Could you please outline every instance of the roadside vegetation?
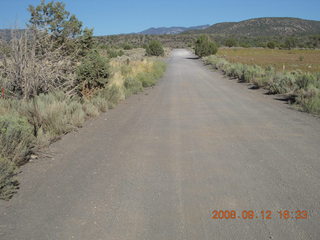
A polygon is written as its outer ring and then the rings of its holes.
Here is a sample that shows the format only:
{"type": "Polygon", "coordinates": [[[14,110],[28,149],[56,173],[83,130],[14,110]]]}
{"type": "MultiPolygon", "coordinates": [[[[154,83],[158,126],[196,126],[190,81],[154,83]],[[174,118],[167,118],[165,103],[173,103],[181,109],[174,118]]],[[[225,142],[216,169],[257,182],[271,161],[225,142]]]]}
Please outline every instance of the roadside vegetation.
{"type": "Polygon", "coordinates": [[[195,54],[200,57],[203,57],[216,54],[218,50],[216,43],[210,39],[207,35],[202,35],[196,40],[195,45],[195,54]]]}
{"type": "Polygon", "coordinates": [[[149,56],[163,56],[164,54],[164,50],[162,45],[159,41],[155,40],[151,40],[153,41],[150,41],[150,43],[146,45],[146,54],[149,56]]]}
{"type": "Polygon", "coordinates": [[[95,117],[113,107],[122,100],[131,95],[140,92],[143,88],[153,86],[165,71],[165,63],[158,57],[146,57],[145,49],[134,49],[132,45],[126,44],[120,46],[103,45],[96,42],[92,35],[92,29],[83,28],[82,23],[73,15],[66,11],[63,3],[41,1],[40,5],[28,7],[31,17],[28,30],[18,36],[13,36],[10,42],[1,42],[0,47],[0,85],[1,89],[0,108],[0,199],[10,199],[19,187],[16,178],[20,166],[24,164],[31,158],[35,158],[50,144],[69,132],[81,127],[88,118],[95,117]]]}
{"type": "Polygon", "coordinates": [[[320,114],[320,73],[318,72],[312,73],[299,70],[289,71],[284,70],[280,71],[271,65],[266,67],[260,66],[253,64],[245,64],[237,62],[230,62],[222,57],[212,55],[204,59],[206,63],[211,65],[216,69],[221,70],[226,75],[232,78],[238,79],[240,82],[251,83],[257,88],[263,88],[268,90],[269,94],[282,94],[291,103],[296,105],[301,110],[311,113],[320,114]]]}

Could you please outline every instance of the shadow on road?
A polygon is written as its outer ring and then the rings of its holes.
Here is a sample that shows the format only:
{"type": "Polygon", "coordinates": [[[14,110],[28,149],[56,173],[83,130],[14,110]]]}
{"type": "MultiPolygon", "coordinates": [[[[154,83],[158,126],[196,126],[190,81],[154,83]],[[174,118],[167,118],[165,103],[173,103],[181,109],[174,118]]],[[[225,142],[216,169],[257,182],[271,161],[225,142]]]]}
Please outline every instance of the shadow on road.
{"type": "Polygon", "coordinates": [[[201,58],[198,57],[188,57],[184,59],[197,60],[201,58]]]}

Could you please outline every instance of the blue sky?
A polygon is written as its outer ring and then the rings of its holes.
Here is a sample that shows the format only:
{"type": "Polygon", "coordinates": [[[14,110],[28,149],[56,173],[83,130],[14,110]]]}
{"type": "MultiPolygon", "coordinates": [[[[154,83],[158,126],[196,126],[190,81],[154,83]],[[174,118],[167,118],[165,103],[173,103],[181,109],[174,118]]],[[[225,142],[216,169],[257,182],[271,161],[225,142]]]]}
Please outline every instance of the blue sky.
{"type": "MultiPolygon", "coordinates": [[[[213,24],[218,22],[243,20],[258,17],[296,17],[316,20],[320,20],[320,0],[265,0],[261,1],[257,0],[221,0],[217,1],[213,0],[153,0],[64,0],[67,10],[75,14],[87,26],[95,29],[95,35],[104,35],[136,32],[144,30],[149,27],[174,26],[191,26],[207,24],[213,24]]],[[[41,0],[0,0],[0,28],[8,28],[14,26],[24,27],[29,17],[27,10],[28,4],[37,5],[41,0]]]]}

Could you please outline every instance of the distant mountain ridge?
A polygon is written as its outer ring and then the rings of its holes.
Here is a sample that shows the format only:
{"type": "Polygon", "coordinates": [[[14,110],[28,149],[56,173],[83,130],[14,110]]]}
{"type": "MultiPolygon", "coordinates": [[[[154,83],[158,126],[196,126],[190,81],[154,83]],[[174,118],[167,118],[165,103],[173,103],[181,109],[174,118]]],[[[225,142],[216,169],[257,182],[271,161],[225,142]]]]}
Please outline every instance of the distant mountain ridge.
{"type": "MultiPolygon", "coordinates": [[[[303,35],[313,35],[320,34],[320,21],[286,17],[267,17],[263,18],[257,18],[236,22],[222,22],[211,25],[205,25],[189,27],[170,27],[150,28],[141,32],[132,35],[164,35],[187,34],[191,35],[196,34],[207,34],[231,36],[264,37],[276,36],[283,37],[294,35],[300,36],[303,35]]],[[[18,36],[24,32],[24,29],[19,29],[15,30],[9,29],[0,29],[0,39],[8,41],[12,38],[13,31],[18,36]]]]}
{"type": "Polygon", "coordinates": [[[183,27],[164,27],[154,28],[150,28],[138,33],[138,34],[151,35],[157,35],[174,34],[178,34],[186,31],[195,30],[201,30],[205,29],[211,25],[201,25],[201,26],[183,27]]]}
{"type": "Polygon", "coordinates": [[[277,35],[280,36],[301,35],[320,34],[320,21],[286,17],[267,17],[263,18],[256,18],[242,21],[238,22],[224,22],[215,24],[205,29],[186,31],[182,33],[191,34],[198,34],[202,33],[209,34],[217,34],[245,36],[273,36],[277,35]]]}

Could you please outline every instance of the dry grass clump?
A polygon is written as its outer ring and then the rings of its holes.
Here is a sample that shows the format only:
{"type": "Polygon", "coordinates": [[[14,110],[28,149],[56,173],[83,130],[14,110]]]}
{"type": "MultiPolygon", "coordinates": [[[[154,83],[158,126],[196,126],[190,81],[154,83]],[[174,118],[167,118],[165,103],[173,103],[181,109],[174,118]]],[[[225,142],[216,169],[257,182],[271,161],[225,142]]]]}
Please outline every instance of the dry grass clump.
{"type": "Polygon", "coordinates": [[[23,117],[16,114],[12,114],[8,115],[0,115],[0,156],[4,156],[15,164],[20,166],[24,162],[28,154],[30,154],[31,150],[34,145],[34,139],[32,126],[28,123],[27,119],[23,117]]]}
{"type": "Polygon", "coordinates": [[[9,200],[17,190],[18,188],[18,182],[15,177],[18,173],[17,166],[12,162],[1,157],[0,158],[0,199],[2,199],[9,200]]]}
{"type": "Polygon", "coordinates": [[[115,60],[110,63],[113,68],[116,72],[110,80],[110,84],[119,87],[120,95],[120,99],[122,99],[129,95],[138,93],[138,92],[142,91],[143,87],[149,87],[155,84],[157,79],[161,77],[165,69],[165,65],[163,62],[154,60],[143,59],[143,60],[134,61],[130,61],[115,60]]]}

